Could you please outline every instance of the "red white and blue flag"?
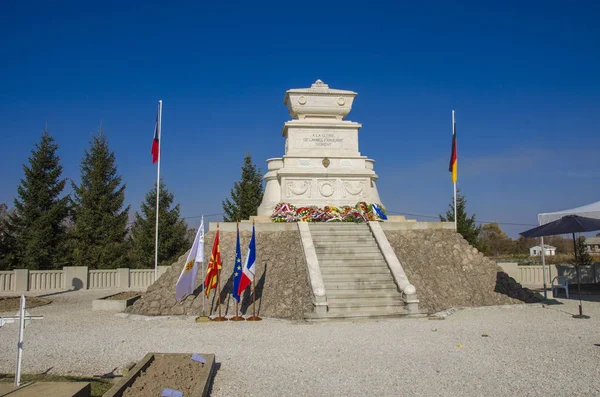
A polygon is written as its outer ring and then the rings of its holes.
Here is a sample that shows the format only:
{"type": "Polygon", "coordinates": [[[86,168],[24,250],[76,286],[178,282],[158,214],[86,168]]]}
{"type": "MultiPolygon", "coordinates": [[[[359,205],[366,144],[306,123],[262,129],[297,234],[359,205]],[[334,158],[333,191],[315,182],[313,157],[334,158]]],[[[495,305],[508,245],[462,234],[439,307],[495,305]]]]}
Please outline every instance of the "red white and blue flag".
{"type": "Polygon", "coordinates": [[[159,150],[160,144],[159,146],[160,132],[159,120],[159,116],[157,113],[157,116],[154,131],[154,135],[151,149],[152,159],[152,164],[156,163],[158,161],[159,157],[159,150]]]}
{"type": "Polygon", "coordinates": [[[252,236],[249,245],[248,252],[245,263],[242,269],[241,279],[240,279],[238,291],[238,296],[241,296],[244,290],[251,284],[254,279],[255,273],[256,252],[255,233],[255,228],[253,224],[252,232],[252,236]]]}
{"type": "Polygon", "coordinates": [[[240,244],[239,224],[237,230],[236,249],[236,253],[234,265],[233,278],[233,283],[232,294],[234,299],[238,302],[240,302],[240,295],[238,292],[241,279],[242,275],[242,258],[240,244]]]}

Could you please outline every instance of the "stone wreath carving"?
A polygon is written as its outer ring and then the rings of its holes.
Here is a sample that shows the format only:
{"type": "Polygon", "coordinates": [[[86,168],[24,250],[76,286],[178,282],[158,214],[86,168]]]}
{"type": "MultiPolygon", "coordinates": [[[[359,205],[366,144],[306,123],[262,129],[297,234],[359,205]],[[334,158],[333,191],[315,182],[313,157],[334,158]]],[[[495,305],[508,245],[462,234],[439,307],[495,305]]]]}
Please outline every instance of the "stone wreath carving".
{"type": "Polygon", "coordinates": [[[331,197],[335,192],[335,181],[336,180],[333,179],[329,180],[318,180],[319,193],[320,193],[322,197],[331,197]]]}
{"type": "Polygon", "coordinates": [[[307,199],[311,197],[310,191],[309,189],[311,184],[309,180],[287,180],[287,197],[289,198],[291,193],[297,196],[301,196],[308,192],[307,199]]]}
{"type": "Polygon", "coordinates": [[[348,195],[353,196],[358,196],[363,198],[366,197],[365,186],[365,181],[343,181],[344,191],[344,197],[346,198],[348,195]]]}

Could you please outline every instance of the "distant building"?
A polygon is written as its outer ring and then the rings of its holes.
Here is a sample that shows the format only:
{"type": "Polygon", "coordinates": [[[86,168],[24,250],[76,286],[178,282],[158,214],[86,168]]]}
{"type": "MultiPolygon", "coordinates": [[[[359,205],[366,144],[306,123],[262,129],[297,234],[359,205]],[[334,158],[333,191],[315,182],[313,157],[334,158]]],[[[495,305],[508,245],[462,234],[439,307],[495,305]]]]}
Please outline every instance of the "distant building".
{"type": "MultiPolygon", "coordinates": [[[[552,256],[556,255],[556,247],[544,244],[544,252],[545,256],[552,256]]],[[[541,256],[541,247],[539,246],[534,246],[529,249],[530,251],[530,256],[541,256]]]]}
{"type": "Polygon", "coordinates": [[[600,254],[600,237],[589,237],[585,239],[584,244],[586,251],[591,254],[600,254]]]}

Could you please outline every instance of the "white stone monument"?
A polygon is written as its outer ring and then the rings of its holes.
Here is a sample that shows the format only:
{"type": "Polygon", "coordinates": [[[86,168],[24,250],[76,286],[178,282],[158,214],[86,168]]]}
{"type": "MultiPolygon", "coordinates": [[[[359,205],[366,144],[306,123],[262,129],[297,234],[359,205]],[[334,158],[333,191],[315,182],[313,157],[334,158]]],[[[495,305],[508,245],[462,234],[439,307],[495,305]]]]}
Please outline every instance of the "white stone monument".
{"type": "Polygon", "coordinates": [[[284,101],[293,120],[284,123],[282,135],[285,139],[285,155],[280,158],[267,159],[268,171],[264,177],[266,184],[263,200],[258,210],[258,216],[270,216],[278,203],[285,202],[297,206],[353,206],[360,201],[371,203],[381,203],[376,185],[378,177],[373,170],[374,160],[361,155],[358,149],[358,131],[363,125],[344,119],[351,110],[356,93],[351,91],[332,89],[319,79],[309,88],[287,90],[284,101]]]}

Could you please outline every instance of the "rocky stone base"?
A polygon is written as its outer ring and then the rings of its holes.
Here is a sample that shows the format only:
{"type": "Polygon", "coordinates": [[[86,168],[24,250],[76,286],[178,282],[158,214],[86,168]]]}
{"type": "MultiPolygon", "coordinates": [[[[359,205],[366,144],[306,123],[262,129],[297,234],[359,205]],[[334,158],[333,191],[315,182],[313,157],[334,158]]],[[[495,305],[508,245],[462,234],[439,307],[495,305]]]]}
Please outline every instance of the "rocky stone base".
{"type": "Polygon", "coordinates": [[[415,285],[420,302],[419,307],[432,313],[455,307],[467,307],[497,305],[537,301],[532,292],[524,288],[513,279],[507,276],[496,263],[485,256],[472,246],[457,233],[451,230],[407,230],[403,231],[385,231],[386,235],[406,273],[411,284],[415,285]]]}
{"type": "MultiPolygon", "coordinates": [[[[311,290],[308,281],[305,261],[299,231],[286,231],[282,232],[256,232],[257,251],[256,272],[256,291],[257,297],[256,306],[259,316],[292,319],[303,319],[305,313],[312,311],[311,290]]],[[[149,287],[144,295],[125,311],[129,313],[154,316],[169,315],[202,315],[202,291],[203,275],[199,270],[196,292],[178,303],[175,298],[175,286],[187,257],[186,253],[175,263],[153,284],[149,287]]],[[[223,265],[220,296],[222,301],[221,310],[223,315],[230,316],[235,315],[235,301],[230,294],[233,280],[232,273],[235,254],[236,232],[220,232],[220,246],[223,265]]],[[[252,299],[248,287],[239,305],[242,314],[252,314],[252,299]]],[[[205,235],[205,268],[209,260],[215,233],[211,231],[205,235]]],[[[207,314],[212,315],[217,313],[216,290],[212,290],[206,305],[207,314]]],[[[243,262],[246,256],[251,232],[240,232],[243,262]]]]}

